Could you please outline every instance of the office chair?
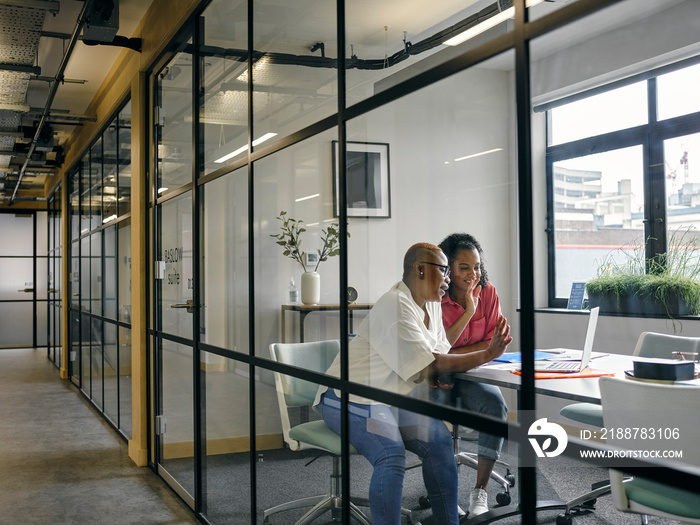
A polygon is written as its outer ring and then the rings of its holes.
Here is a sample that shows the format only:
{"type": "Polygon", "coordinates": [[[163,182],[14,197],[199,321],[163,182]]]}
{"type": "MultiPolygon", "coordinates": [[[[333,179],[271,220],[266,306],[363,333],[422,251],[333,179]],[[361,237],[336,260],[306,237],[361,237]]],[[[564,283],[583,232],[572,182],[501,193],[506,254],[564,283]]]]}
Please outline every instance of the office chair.
{"type": "MultiPolygon", "coordinates": [[[[506,469],[506,475],[499,474],[495,469],[491,472],[490,479],[496,482],[503,488],[503,492],[499,492],[496,496],[497,505],[504,506],[509,505],[511,501],[510,489],[515,483],[515,476],[511,473],[509,464],[497,459],[495,465],[506,469]]],[[[460,446],[459,425],[453,425],[452,432],[454,455],[458,467],[465,465],[477,470],[478,466],[478,454],[473,452],[460,451],[460,446]]],[[[430,508],[430,502],[428,495],[419,497],[419,504],[421,508],[430,508]]],[[[413,468],[420,466],[420,462],[408,466],[407,468],[413,468]]],[[[459,512],[460,516],[467,515],[460,507],[459,512]]]]}
{"type": "MultiPolygon", "coordinates": [[[[700,352],[700,338],[679,336],[650,332],[643,332],[639,337],[633,353],[634,356],[673,359],[673,352],[677,351],[684,352],[700,352]]],[[[597,497],[610,494],[610,481],[606,480],[593,484],[591,491],[568,502],[564,514],[557,516],[556,525],[572,525],[571,511],[575,509],[588,510],[594,510],[597,497]]],[[[574,403],[561,409],[560,414],[568,419],[596,427],[603,427],[603,406],[589,403],[574,403]]]]}
{"type": "MultiPolygon", "coordinates": [[[[280,411],[284,440],[292,451],[313,449],[330,454],[332,458],[332,468],[329,493],[300,499],[281,504],[263,511],[263,523],[269,523],[269,517],[276,513],[311,506],[310,510],[296,522],[296,525],[304,525],[310,523],[325,513],[331,511],[334,520],[339,519],[342,505],[341,494],[341,472],[340,466],[341,444],[340,436],[331,430],[323,420],[305,422],[292,426],[290,422],[289,408],[310,408],[315,399],[319,385],[291,376],[274,373],[280,411]]],[[[269,346],[272,359],[278,362],[316,372],[325,373],[340,350],[340,341],[321,341],[288,344],[274,343],[269,346]]],[[[350,506],[351,516],[364,525],[371,525],[371,521],[362,512],[358,506],[369,507],[369,500],[365,498],[351,497],[350,506]]],[[[402,515],[407,516],[407,523],[411,525],[411,510],[402,509],[402,515]]],[[[360,454],[351,444],[350,454],[360,454]]]]}
{"type": "MultiPolygon", "coordinates": [[[[652,383],[608,377],[600,379],[601,397],[606,428],[657,428],[668,429],[679,428],[678,439],[660,441],[648,439],[626,440],[624,433],[611,433],[607,443],[634,450],[655,450],[665,447],[683,451],[682,463],[700,467],[700,449],[697,445],[697,437],[700,432],[700,412],[698,407],[699,387],[652,383]]],[[[642,524],[647,524],[646,515],[652,515],[677,520],[687,524],[700,524],[700,494],[669,486],[651,479],[635,477],[623,483],[623,473],[610,468],[610,485],[614,507],[623,512],[641,514],[642,524]]]]}

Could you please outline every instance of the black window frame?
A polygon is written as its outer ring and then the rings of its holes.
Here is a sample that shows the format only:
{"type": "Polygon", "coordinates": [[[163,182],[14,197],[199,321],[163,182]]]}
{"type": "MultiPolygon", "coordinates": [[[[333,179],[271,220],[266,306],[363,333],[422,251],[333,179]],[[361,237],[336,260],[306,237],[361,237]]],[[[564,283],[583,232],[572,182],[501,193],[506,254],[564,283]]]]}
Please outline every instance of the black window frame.
{"type": "Polygon", "coordinates": [[[644,201],[644,238],[646,242],[645,258],[648,262],[659,257],[667,251],[666,195],[663,145],[665,140],[700,132],[700,111],[659,121],[657,117],[657,77],[700,63],[700,55],[658,68],[537,107],[535,111],[547,111],[546,124],[546,176],[547,208],[546,228],[548,252],[548,308],[567,308],[568,297],[556,297],[556,236],[554,198],[554,164],[561,161],[593,154],[603,153],[633,146],[642,146],[644,201]],[[551,131],[551,109],[645,80],[647,84],[647,124],[584,138],[562,144],[550,145],[551,131]]]}

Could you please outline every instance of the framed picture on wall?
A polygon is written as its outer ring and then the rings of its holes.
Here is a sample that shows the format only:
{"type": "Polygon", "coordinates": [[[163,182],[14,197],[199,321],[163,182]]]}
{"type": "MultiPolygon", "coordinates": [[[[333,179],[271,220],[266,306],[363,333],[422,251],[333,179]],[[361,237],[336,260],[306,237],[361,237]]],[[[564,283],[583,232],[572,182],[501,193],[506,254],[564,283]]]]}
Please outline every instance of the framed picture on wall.
{"type": "MultiPolygon", "coordinates": [[[[347,217],[384,218],[389,218],[391,214],[390,181],[389,164],[389,143],[347,142],[346,164],[347,190],[347,217]]],[[[339,180],[339,141],[332,141],[333,153],[333,182],[334,216],[338,218],[340,210],[338,196],[339,180]]]]}

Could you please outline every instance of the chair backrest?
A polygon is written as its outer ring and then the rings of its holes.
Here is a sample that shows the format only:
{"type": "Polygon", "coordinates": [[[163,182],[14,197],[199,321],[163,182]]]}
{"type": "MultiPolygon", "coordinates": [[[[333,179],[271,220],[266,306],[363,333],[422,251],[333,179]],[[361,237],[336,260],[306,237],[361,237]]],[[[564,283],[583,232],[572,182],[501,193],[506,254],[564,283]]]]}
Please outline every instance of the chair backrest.
{"type": "Polygon", "coordinates": [[[700,352],[700,338],[679,336],[650,332],[643,332],[639,337],[634,352],[634,356],[660,358],[673,358],[672,352],[676,351],[685,352],[700,352]]]}
{"type": "MultiPolygon", "coordinates": [[[[269,346],[272,359],[280,363],[298,367],[314,372],[325,373],[340,351],[340,343],[336,340],[295,343],[274,343],[269,346]]],[[[284,438],[293,451],[303,447],[300,443],[289,436],[291,426],[288,409],[298,407],[310,407],[314,401],[320,385],[291,376],[278,373],[274,374],[284,438]]]]}
{"type": "MultiPolygon", "coordinates": [[[[682,459],[674,460],[683,464],[700,467],[700,449],[697,436],[700,435],[700,387],[644,382],[603,376],[600,380],[601,398],[605,427],[609,429],[622,429],[607,434],[607,443],[629,449],[638,450],[682,451],[682,459]],[[631,439],[635,431],[638,438],[631,439]],[[650,439],[653,434],[657,439],[650,439]],[[658,438],[660,432],[664,435],[658,438]]],[[[611,489],[615,506],[623,510],[628,507],[624,489],[622,485],[622,476],[618,471],[610,470],[611,489]]],[[[657,460],[666,463],[667,459],[657,460]]]]}

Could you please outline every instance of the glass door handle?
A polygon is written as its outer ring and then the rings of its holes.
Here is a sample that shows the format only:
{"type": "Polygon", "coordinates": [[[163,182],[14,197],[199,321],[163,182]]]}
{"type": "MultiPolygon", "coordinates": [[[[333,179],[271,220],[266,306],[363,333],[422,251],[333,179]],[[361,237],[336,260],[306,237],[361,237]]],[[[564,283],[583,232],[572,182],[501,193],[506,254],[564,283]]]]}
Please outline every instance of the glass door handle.
{"type": "Polygon", "coordinates": [[[58,290],[51,288],[49,290],[48,288],[48,293],[56,293],[58,290]]]}
{"type": "Polygon", "coordinates": [[[187,309],[187,313],[193,313],[194,306],[193,301],[192,299],[188,299],[186,303],[180,304],[172,304],[171,303],[170,308],[183,308],[187,309]]]}
{"type": "Polygon", "coordinates": [[[18,290],[18,292],[23,292],[30,293],[34,292],[34,289],[32,288],[26,288],[18,290]]]}

